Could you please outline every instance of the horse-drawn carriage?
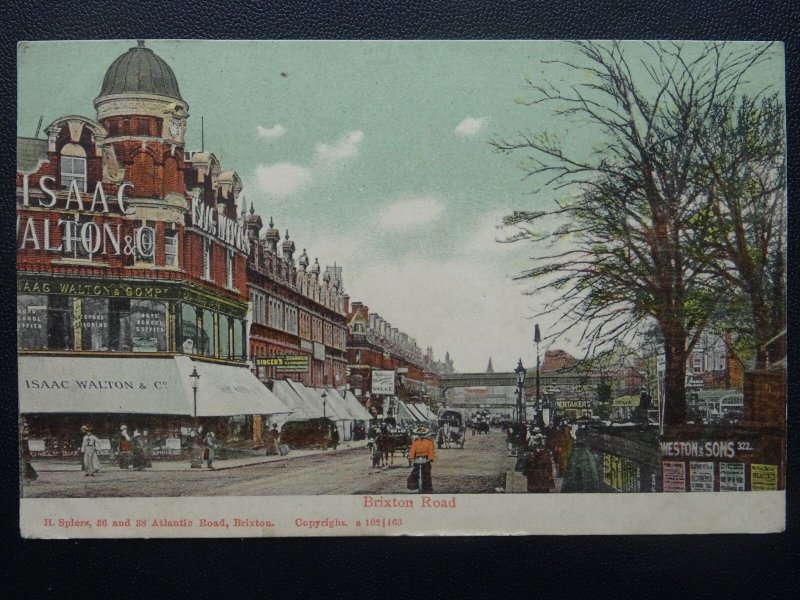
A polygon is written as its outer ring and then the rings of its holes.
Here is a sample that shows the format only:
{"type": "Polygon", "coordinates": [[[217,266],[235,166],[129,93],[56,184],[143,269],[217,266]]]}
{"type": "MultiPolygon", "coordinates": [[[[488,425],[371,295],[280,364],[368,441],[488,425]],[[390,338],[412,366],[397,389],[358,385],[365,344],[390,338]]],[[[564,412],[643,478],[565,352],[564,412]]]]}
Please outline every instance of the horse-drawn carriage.
{"type": "Polygon", "coordinates": [[[440,411],[438,417],[438,426],[437,444],[438,448],[443,448],[459,447],[463,449],[466,435],[467,421],[463,412],[457,409],[447,408],[440,411]]]}

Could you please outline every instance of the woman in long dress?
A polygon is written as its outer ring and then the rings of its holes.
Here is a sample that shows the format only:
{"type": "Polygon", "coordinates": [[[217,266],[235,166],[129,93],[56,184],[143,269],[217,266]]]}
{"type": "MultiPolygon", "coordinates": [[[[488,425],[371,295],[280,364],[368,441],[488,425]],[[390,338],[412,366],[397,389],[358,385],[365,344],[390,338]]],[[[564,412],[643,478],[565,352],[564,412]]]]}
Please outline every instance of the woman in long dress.
{"type": "Polygon", "coordinates": [[[94,435],[91,428],[87,427],[82,442],[81,451],[83,455],[83,468],[85,476],[91,476],[100,471],[100,462],[97,447],[99,442],[98,438],[94,435]]]}

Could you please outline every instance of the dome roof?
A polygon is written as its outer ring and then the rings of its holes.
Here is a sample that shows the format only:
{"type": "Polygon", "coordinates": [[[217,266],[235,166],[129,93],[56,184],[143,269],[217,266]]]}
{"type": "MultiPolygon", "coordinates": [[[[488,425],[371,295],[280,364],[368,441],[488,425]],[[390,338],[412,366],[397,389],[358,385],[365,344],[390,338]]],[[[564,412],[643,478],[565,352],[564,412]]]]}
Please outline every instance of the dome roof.
{"type": "Polygon", "coordinates": [[[182,101],[176,77],[168,64],[150,49],[144,47],[144,41],[138,39],[138,45],[129,49],[126,53],[118,57],[107,70],[99,96],[117,94],[136,93],[151,94],[165,96],[182,101]]]}

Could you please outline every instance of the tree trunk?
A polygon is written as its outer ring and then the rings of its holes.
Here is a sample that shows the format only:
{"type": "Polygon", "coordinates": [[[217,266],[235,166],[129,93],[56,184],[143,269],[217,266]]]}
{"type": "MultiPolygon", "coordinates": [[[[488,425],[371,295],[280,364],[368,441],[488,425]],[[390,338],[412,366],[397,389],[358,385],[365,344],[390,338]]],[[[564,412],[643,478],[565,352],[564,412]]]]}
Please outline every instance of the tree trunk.
{"type": "Polygon", "coordinates": [[[665,343],[665,359],[664,426],[668,427],[684,425],[686,419],[686,401],[685,388],[686,366],[686,335],[682,333],[682,327],[671,325],[663,328],[665,343]]]}

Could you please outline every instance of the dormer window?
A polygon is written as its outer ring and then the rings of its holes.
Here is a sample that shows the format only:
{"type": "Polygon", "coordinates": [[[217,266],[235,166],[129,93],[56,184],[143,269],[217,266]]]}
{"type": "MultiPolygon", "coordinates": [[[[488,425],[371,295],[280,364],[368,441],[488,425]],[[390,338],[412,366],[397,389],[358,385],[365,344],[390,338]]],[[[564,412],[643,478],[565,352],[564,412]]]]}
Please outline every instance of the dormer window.
{"type": "Polygon", "coordinates": [[[61,149],[60,166],[60,172],[61,184],[64,188],[68,188],[72,185],[72,181],[76,181],[79,190],[85,192],[87,188],[87,171],[86,152],[80,145],[71,143],[66,145],[61,149]]]}

